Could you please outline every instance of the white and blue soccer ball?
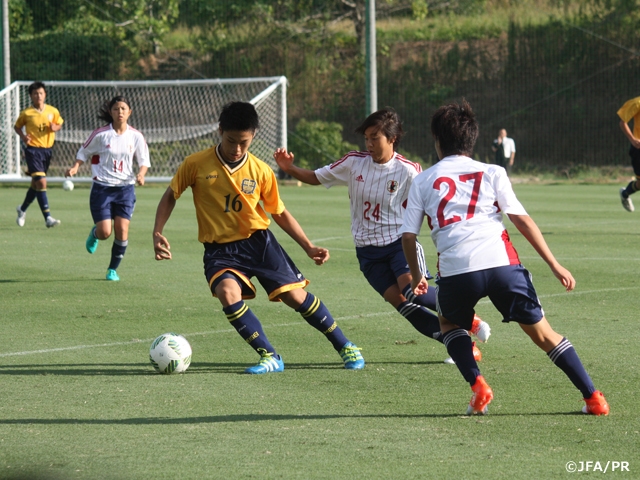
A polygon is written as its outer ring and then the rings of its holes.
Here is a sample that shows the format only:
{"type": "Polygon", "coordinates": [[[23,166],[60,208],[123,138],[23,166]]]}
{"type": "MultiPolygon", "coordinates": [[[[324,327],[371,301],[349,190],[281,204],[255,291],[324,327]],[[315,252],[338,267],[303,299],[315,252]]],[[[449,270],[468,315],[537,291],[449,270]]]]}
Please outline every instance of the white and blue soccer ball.
{"type": "Polygon", "coordinates": [[[191,363],[192,349],[186,338],[181,335],[173,333],[166,333],[159,336],[152,342],[149,355],[150,361],[154,368],[158,373],[167,374],[180,373],[185,372],[191,363]]]}
{"type": "Polygon", "coordinates": [[[62,186],[65,191],[71,191],[74,189],[74,185],[72,181],[69,179],[65,179],[63,182],[62,186]]]}

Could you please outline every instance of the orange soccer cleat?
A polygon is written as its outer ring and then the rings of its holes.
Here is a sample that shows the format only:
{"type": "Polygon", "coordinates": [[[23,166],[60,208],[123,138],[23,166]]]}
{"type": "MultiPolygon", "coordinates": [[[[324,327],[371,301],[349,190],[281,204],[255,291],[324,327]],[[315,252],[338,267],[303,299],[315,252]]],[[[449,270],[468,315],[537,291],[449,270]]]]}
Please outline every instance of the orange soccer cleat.
{"type": "Polygon", "coordinates": [[[473,395],[470,401],[467,411],[467,415],[485,415],[488,410],[487,406],[493,400],[493,394],[492,390],[480,374],[476,379],[475,383],[472,387],[473,395]]]}
{"type": "Polygon", "coordinates": [[[491,334],[491,329],[489,325],[476,315],[474,315],[473,323],[472,324],[471,333],[477,337],[480,342],[485,343],[489,338],[491,334]]]}
{"type": "Polygon", "coordinates": [[[478,347],[476,346],[475,342],[472,342],[472,344],[474,359],[477,361],[475,362],[480,362],[482,359],[482,354],[478,347]]]}
{"type": "Polygon", "coordinates": [[[584,400],[587,404],[582,408],[582,412],[586,414],[590,414],[599,416],[602,415],[606,416],[609,414],[610,408],[603,394],[599,391],[595,391],[590,398],[584,400]]]}

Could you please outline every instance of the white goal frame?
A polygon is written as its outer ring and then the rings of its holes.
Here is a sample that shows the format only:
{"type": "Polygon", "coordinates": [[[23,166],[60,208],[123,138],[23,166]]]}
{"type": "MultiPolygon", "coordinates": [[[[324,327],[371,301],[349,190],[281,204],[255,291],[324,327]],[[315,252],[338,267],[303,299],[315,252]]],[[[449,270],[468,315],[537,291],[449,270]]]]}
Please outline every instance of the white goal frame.
{"type": "MultiPolygon", "coordinates": [[[[47,92],[46,103],[56,107],[64,120],[63,128],[56,134],[51,165],[47,177],[48,181],[59,182],[64,180],[64,171],[73,164],[78,149],[94,129],[104,124],[97,116],[100,106],[116,95],[122,95],[132,103],[132,115],[128,123],[142,132],[150,148],[151,164],[146,180],[150,182],[169,182],[184,157],[218,143],[219,139],[217,119],[224,104],[231,101],[246,101],[252,103],[258,111],[260,126],[250,151],[277,171],[272,155],[276,148],[287,147],[287,79],[283,76],[227,79],[145,81],[44,81],[47,92]]],[[[22,156],[20,139],[14,130],[14,124],[21,111],[31,104],[27,88],[32,82],[16,81],[0,92],[0,182],[27,182],[31,179],[20,170],[26,167],[22,156]]],[[[82,166],[73,181],[90,182],[90,167],[82,166]]]]}

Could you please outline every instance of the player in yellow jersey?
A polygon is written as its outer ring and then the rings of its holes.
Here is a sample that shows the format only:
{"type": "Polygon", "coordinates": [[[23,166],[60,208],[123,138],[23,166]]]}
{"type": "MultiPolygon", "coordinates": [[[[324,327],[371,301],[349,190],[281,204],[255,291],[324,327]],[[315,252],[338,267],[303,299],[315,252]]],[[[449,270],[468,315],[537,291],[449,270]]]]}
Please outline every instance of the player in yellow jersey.
{"type": "Polygon", "coordinates": [[[256,290],[250,279],[255,276],[268,294],[271,301],[281,301],[299,313],[311,325],[323,333],[342,357],[345,368],[355,370],[364,368],[365,362],[358,348],[345,337],[323,302],[303,289],[309,284],[268,228],[270,221],[266,213],[292,238],[296,241],[317,265],[321,265],[329,259],[329,250],[313,245],[296,220],[286,209],[279,195],[275,174],[271,168],[248,151],[259,126],[258,114],[251,103],[233,102],[224,106],[219,119],[220,144],[187,157],[179,167],[157,208],[153,237],[156,261],[172,259],[169,242],[162,232],[178,199],[188,187],[192,189],[198,227],[198,240],[204,244],[204,271],[212,294],[218,298],[229,321],[242,337],[261,357],[257,365],[247,368],[245,373],[256,374],[284,371],[284,362],[267,338],[259,320],[243,301],[255,297],[256,290]]]}
{"type": "Polygon", "coordinates": [[[46,92],[44,82],[34,82],[27,88],[32,102],[32,106],[22,111],[13,128],[25,145],[24,153],[28,169],[28,173],[31,177],[31,184],[23,203],[16,208],[17,214],[16,222],[21,228],[25,223],[26,210],[36,197],[44,217],[47,229],[60,224],[60,221],[53,218],[50,213],[46,191],[47,184],[46,175],[50,164],[55,137],[55,133],[61,129],[63,121],[58,110],[50,105],[45,104],[46,92]]]}
{"type": "Polygon", "coordinates": [[[617,112],[620,119],[619,125],[630,144],[629,154],[632,161],[632,165],[636,179],[631,181],[626,187],[619,190],[620,197],[623,208],[630,212],[634,212],[634,206],[630,196],[640,189],[640,96],[627,101],[617,112]],[[633,119],[633,130],[630,129],[629,123],[633,119]]]}

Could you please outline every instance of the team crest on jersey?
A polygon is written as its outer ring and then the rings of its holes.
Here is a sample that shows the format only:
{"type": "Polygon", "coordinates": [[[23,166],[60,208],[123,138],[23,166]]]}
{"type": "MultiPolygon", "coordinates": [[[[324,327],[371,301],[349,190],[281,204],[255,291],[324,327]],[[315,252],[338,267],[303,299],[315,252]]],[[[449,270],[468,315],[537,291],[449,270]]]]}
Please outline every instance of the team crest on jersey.
{"type": "Polygon", "coordinates": [[[249,195],[253,194],[256,188],[257,184],[255,180],[251,179],[243,179],[242,181],[241,188],[242,192],[249,195]]]}
{"type": "Polygon", "coordinates": [[[393,193],[394,193],[397,191],[398,187],[398,182],[394,180],[389,180],[386,185],[387,187],[388,192],[393,193]]]}

